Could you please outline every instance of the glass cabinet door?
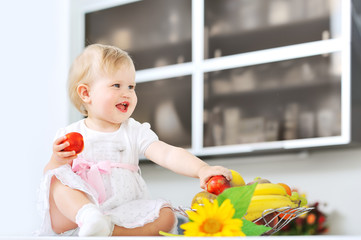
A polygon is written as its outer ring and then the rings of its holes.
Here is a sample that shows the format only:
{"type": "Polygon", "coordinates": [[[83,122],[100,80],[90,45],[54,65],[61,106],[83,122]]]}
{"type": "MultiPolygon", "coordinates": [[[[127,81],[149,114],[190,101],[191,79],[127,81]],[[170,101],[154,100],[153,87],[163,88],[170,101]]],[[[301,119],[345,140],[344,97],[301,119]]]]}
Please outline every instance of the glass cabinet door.
{"type": "Polygon", "coordinates": [[[205,73],[204,80],[204,147],[265,142],[322,137],[337,136],[341,135],[341,63],[340,52],[331,54],[314,56],[232,69],[205,73]]]}
{"type": "Polygon", "coordinates": [[[192,107],[191,86],[191,76],[182,76],[182,77],[138,83],[136,87],[136,91],[138,98],[138,103],[135,111],[132,117],[138,121],[143,122],[149,122],[152,128],[161,140],[173,145],[185,148],[191,148],[191,134],[192,130],[191,125],[191,111],[192,107]]]}
{"type": "Polygon", "coordinates": [[[96,43],[111,44],[129,52],[134,61],[137,70],[152,68],[192,61],[191,56],[191,33],[192,29],[191,4],[191,0],[152,0],[150,1],[142,1],[91,12],[85,14],[85,45],[96,43]]]}
{"type": "Polygon", "coordinates": [[[205,0],[205,37],[204,41],[205,47],[204,59],[266,49],[321,40],[326,39],[335,38],[340,35],[340,26],[334,23],[340,15],[339,0],[221,0],[205,0]]]}
{"type": "Polygon", "coordinates": [[[359,42],[358,38],[351,41],[351,36],[359,36],[354,28],[358,23],[357,1],[341,0],[155,0],[132,1],[118,6],[106,4],[102,5],[100,0],[94,0],[100,4],[84,12],[85,44],[100,43],[115,45],[129,52],[136,66],[138,105],[132,117],[141,122],[149,122],[160,139],[170,144],[188,149],[198,156],[212,156],[271,150],[298,149],[349,144],[352,140],[354,121],[353,109],[355,98],[349,96],[358,67],[350,51],[351,43],[359,42]]]}

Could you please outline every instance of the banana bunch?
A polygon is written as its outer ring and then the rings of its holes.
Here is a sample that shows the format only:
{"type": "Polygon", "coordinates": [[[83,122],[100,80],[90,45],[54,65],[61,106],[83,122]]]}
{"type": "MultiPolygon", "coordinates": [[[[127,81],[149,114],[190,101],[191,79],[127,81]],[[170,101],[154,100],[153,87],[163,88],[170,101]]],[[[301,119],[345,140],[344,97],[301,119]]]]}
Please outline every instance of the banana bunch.
{"type": "Polygon", "coordinates": [[[283,207],[289,207],[294,208],[299,206],[299,201],[292,201],[291,197],[287,193],[284,187],[278,184],[270,183],[258,183],[255,190],[245,217],[246,220],[252,221],[261,217],[264,211],[270,209],[275,209],[283,207]]]}

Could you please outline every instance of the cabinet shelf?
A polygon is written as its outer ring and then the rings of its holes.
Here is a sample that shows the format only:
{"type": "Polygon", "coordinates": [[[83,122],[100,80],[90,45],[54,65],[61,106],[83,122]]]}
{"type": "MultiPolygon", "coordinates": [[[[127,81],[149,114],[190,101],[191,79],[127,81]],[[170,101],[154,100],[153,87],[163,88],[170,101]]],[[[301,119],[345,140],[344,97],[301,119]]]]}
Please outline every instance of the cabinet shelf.
{"type": "Polygon", "coordinates": [[[287,93],[288,94],[293,95],[296,93],[303,93],[309,91],[316,91],[321,92],[329,88],[334,88],[341,89],[341,82],[340,77],[333,76],[322,79],[318,79],[317,81],[298,83],[292,85],[281,85],[277,87],[268,88],[262,89],[249,90],[240,92],[235,92],[218,94],[214,94],[211,100],[205,101],[205,107],[219,103],[223,99],[230,99],[257,98],[262,97],[266,98],[275,94],[287,93]]]}
{"type": "Polygon", "coordinates": [[[133,59],[137,70],[149,69],[157,67],[172,65],[179,63],[190,62],[192,61],[191,50],[192,43],[190,39],[189,41],[182,41],[175,43],[168,43],[158,46],[153,46],[149,48],[140,49],[134,50],[130,49],[129,53],[133,59]]]}
{"type": "MultiPolygon", "coordinates": [[[[297,44],[322,40],[323,31],[330,31],[330,21],[329,17],[324,16],[322,17],[307,20],[294,22],[287,24],[283,24],[254,29],[241,32],[221,34],[214,36],[209,36],[208,45],[208,50],[209,54],[213,54],[219,48],[224,56],[231,55],[238,53],[242,53],[273,48],[297,44]]],[[[215,57],[214,55],[209,57],[211,58],[215,57]]]]}
{"type": "Polygon", "coordinates": [[[276,89],[267,89],[251,91],[243,93],[236,93],[213,96],[210,101],[205,101],[204,108],[207,109],[208,121],[205,122],[204,130],[205,134],[205,147],[219,146],[239,144],[246,144],[258,142],[273,142],[277,141],[336,136],[340,136],[340,123],[334,119],[340,119],[340,106],[339,97],[341,94],[341,82],[339,77],[332,80],[328,79],[317,82],[307,83],[296,86],[282,86],[276,89]],[[321,124],[325,123],[327,129],[322,130],[321,124]]]}

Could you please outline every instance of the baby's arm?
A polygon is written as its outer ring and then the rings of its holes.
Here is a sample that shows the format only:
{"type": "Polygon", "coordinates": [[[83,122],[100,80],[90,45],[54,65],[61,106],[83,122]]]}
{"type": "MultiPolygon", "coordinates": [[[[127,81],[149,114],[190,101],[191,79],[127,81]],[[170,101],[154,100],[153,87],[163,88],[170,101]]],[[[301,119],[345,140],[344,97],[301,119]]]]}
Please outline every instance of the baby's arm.
{"type": "Polygon", "coordinates": [[[44,173],[45,172],[49,170],[57,168],[65,164],[70,164],[77,156],[75,152],[76,151],[63,151],[65,147],[66,148],[71,144],[67,141],[64,141],[67,139],[66,136],[62,136],[54,141],[53,146],[53,152],[50,161],[49,161],[44,169],[44,173]]]}
{"type": "Polygon", "coordinates": [[[228,180],[232,180],[232,175],[229,169],[219,166],[210,166],[206,163],[200,159],[196,157],[184,149],[177,147],[175,147],[161,141],[156,141],[149,146],[146,151],[145,154],[146,157],[157,164],[173,171],[179,174],[192,177],[199,178],[201,187],[205,188],[206,183],[210,177],[217,175],[221,175],[225,176],[228,180]]]}

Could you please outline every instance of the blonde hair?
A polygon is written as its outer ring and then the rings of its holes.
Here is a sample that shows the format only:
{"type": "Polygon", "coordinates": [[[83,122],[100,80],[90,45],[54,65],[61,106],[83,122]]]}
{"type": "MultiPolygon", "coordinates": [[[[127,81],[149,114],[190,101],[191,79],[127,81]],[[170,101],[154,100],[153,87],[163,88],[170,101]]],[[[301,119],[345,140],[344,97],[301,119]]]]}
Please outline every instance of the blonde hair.
{"type": "Polygon", "coordinates": [[[70,68],[68,80],[68,91],[70,99],[74,106],[86,117],[88,113],[83,103],[77,92],[77,88],[79,84],[88,84],[92,82],[100,73],[107,74],[112,74],[122,66],[125,65],[129,67],[134,66],[133,62],[128,53],[118,48],[117,47],[99,44],[93,44],[86,47],[82,53],[75,59],[70,68]]]}

